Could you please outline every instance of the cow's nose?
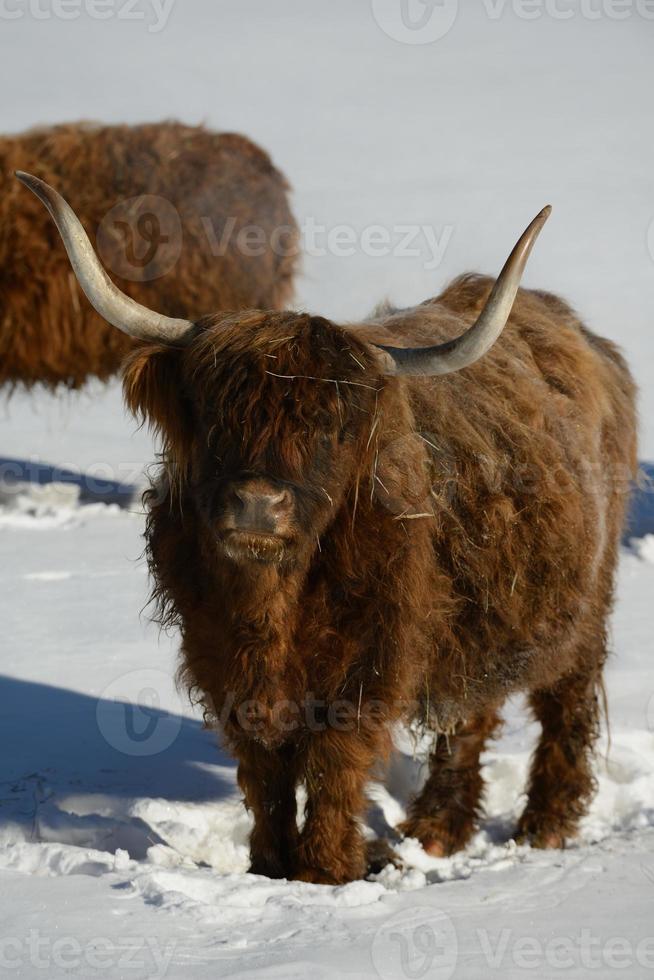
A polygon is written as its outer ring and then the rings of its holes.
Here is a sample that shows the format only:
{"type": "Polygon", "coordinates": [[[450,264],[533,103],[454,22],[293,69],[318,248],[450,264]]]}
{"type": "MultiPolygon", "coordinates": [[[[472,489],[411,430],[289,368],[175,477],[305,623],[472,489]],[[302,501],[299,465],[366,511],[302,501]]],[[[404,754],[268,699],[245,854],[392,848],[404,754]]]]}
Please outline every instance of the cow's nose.
{"type": "Polygon", "coordinates": [[[250,481],[232,488],[234,523],[237,529],[272,533],[276,533],[282,530],[290,515],[292,504],[291,494],[288,490],[271,487],[259,481],[250,481]]]}

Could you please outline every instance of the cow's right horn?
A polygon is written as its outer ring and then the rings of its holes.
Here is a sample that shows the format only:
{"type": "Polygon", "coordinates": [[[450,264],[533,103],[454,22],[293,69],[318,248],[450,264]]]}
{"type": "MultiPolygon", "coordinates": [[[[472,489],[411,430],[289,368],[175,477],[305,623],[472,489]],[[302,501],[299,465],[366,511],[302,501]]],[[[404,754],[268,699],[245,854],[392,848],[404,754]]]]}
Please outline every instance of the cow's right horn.
{"type": "Polygon", "coordinates": [[[531,222],[514,247],[499,275],[481,312],[474,323],[457,338],[430,347],[416,348],[400,348],[378,345],[390,358],[389,374],[399,376],[436,376],[458,371],[474,363],[487,352],[497,339],[508,321],[526,263],[534,243],[551,212],[551,206],[546,206],[531,222]]]}
{"type": "Polygon", "coordinates": [[[91,304],[102,317],[128,335],[137,339],[182,345],[189,342],[195,332],[195,326],[192,321],[173,318],[159,314],[138,303],[119,290],[102,267],[85,231],[74,212],[60,194],[45,182],[25,172],[18,171],[14,175],[42,201],[55,221],[79,283],[91,304]]]}

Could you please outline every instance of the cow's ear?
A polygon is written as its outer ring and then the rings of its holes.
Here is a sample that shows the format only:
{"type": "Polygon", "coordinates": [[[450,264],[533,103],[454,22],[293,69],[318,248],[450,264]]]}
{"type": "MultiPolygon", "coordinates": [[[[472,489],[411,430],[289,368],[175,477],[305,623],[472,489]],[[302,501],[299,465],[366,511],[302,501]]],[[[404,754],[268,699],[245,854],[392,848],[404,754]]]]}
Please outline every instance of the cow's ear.
{"type": "Polygon", "coordinates": [[[173,455],[178,463],[182,462],[187,454],[192,430],[190,407],[184,395],[181,373],[182,363],[182,351],[178,348],[163,345],[139,344],[128,357],[123,367],[123,390],[126,404],[139,421],[144,422],[162,438],[165,451],[173,455]]]}

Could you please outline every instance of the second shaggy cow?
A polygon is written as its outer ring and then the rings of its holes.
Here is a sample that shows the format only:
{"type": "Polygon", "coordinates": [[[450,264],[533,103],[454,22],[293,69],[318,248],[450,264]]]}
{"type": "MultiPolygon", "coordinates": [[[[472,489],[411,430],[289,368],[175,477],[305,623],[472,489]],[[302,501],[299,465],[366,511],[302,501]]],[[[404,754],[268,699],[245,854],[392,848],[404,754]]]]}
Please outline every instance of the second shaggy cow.
{"type": "Polygon", "coordinates": [[[67,124],[0,139],[0,385],[62,384],[76,389],[92,376],[104,380],[116,373],[132,342],[107,324],[88,302],[72,274],[65,253],[42,207],[22,195],[13,176],[15,169],[36,169],[41,176],[58,184],[73,203],[89,236],[98,242],[103,259],[123,291],[140,302],[160,307],[171,317],[194,317],[210,309],[281,308],[290,301],[297,253],[297,227],[289,208],[287,183],[264,151],[242,136],[171,122],[133,126],[121,125],[67,124]]]}

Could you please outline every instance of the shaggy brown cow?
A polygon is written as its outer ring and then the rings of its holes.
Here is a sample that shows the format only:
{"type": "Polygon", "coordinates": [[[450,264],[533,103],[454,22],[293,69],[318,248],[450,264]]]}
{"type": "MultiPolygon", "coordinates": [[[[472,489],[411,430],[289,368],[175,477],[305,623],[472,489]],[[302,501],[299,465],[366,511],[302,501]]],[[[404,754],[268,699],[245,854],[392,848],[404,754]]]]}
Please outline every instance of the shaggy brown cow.
{"type": "Polygon", "coordinates": [[[63,125],[0,139],[0,383],[80,386],[92,375],[104,380],[116,372],[132,343],[98,316],[79,289],[52,224],[37,201],[26,201],[12,175],[17,168],[36,169],[46,179],[59,184],[78,210],[87,232],[98,241],[102,256],[125,292],[140,302],[161,307],[171,316],[190,317],[210,309],[283,308],[291,296],[298,232],[288,204],[286,182],[263,151],[244,137],[169,122],[135,126],[63,125]]]}
{"type": "Polygon", "coordinates": [[[166,447],[163,472],[149,499],[148,548],[162,622],[179,625],[183,639],[183,676],[221,727],[239,762],[238,779],[255,820],[251,840],[252,871],[325,883],[345,882],[365,873],[365,850],[360,827],[366,782],[389,748],[389,724],[399,718],[418,722],[436,733],[429,776],[401,829],[435,855],[449,854],[467,843],[478,816],[482,784],[478,759],[507,695],[524,690],[542,727],[518,837],[541,847],[561,846],[573,833],[593,790],[592,749],[599,725],[598,695],[607,648],[607,624],[628,477],[635,468],[634,385],[616,347],[588,331],[562,301],[546,293],[518,290],[520,274],[549,209],[539,215],[523,235],[495,284],[477,275],[459,278],[438,298],[406,311],[382,310],[368,323],[348,327],[301,313],[218,314],[193,323],[170,322],[128,302],[107,282],[98,286],[98,262],[65,202],[39,180],[21,177],[51,209],[88,296],[116,325],[151,339],[132,354],[123,377],[127,403],[159,431],[166,447]],[[296,786],[304,784],[308,801],[301,830],[296,819],[296,786]]]}

